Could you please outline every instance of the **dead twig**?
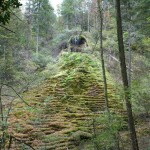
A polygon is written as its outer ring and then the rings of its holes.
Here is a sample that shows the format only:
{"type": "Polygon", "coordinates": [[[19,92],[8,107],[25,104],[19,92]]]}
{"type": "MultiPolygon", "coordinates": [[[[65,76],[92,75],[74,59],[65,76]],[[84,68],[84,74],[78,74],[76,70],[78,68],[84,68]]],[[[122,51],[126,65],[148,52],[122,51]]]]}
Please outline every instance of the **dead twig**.
{"type": "Polygon", "coordinates": [[[15,33],[15,32],[2,25],[0,25],[0,27],[4,28],[5,29],[10,32],[15,33]]]}
{"type": "Polygon", "coordinates": [[[6,84],[2,84],[2,86],[6,86],[12,89],[15,93],[27,106],[32,107],[18,94],[18,92],[11,86],[6,84]]]}

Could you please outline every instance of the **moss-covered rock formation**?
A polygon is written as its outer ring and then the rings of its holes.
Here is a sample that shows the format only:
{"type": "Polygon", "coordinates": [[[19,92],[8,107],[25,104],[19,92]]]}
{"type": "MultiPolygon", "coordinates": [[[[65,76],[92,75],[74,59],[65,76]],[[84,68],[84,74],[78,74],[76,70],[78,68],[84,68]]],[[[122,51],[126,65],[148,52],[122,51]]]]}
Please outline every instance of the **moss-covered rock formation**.
{"type": "MultiPolygon", "coordinates": [[[[75,150],[81,146],[84,150],[84,142],[85,142],[92,138],[93,135],[92,118],[99,115],[104,112],[103,111],[105,107],[104,95],[101,68],[99,61],[93,56],[81,53],[63,53],[60,59],[58,64],[59,68],[59,73],[53,76],[48,79],[38,87],[32,89],[23,95],[24,100],[28,103],[31,107],[30,107],[18,100],[14,105],[14,108],[11,114],[9,121],[11,125],[9,128],[9,133],[19,139],[31,145],[36,149],[43,150],[64,150],[68,149],[75,150]],[[82,143],[83,139],[85,141],[82,143]]],[[[111,111],[121,112],[122,108],[121,104],[117,100],[115,96],[114,90],[111,79],[107,73],[108,84],[109,104],[111,111]]],[[[16,148],[13,141],[12,149],[22,149],[22,144],[16,148]]]]}
{"type": "Polygon", "coordinates": [[[86,38],[82,35],[74,35],[76,36],[71,36],[69,40],[69,43],[71,52],[81,52],[83,48],[87,46],[88,45],[87,42],[86,38]]]}

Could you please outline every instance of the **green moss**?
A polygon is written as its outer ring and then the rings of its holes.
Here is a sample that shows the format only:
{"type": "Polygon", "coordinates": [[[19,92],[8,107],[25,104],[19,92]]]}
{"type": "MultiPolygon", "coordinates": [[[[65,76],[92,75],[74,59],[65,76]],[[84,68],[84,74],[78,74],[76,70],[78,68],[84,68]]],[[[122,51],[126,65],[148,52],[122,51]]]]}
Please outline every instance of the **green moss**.
{"type": "Polygon", "coordinates": [[[47,135],[43,137],[45,138],[42,139],[43,142],[55,142],[61,140],[63,140],[65,138],[59,135],[47,135]]]}
{"type": "Polygon", "coordinates": [[[81,131],[77,131],[73,133],[72,134],[70,140],[74,142],[75,145],[79,145],[81,142],[92,138],[92,134],[85,132],[81,131]]]}
{"type": "MultiPolygon", "coordinates": [[[[25,104],[19,103],[15,104],[16,109],[14,111],[13,118],[14,122],[18,123],[18,119],[25,120],[26,124],[32,126],[34,129],[30,128],[31,131],[26,130],[27,126],[17,126],[19,127],[13,125],[12,128],[19,128],[13,132],[24,132],[21,127],[25,127],[26,134],[34,139],[39,141],[35,147],[41,147],[40,142],[42,139],[42,142],[50,145],[51,149],[58,146],[62,141],[67,144],[68,140],[63,140],[63,138],[74,139],[77,143],[85,139],[87,140],[91,138],[92,126],[89,122],[96,115],[95,112],[101,111],[105,104],[104,97],[104,90],[102,74],[101,66],[100,61],[96,59],[93,55],[89,55],[84,53],[72,53],[66,52],[61,55],[58,63],[59,69],[59,73],[52,75],[49,79],[44,82],[38,87],[36,87],[24,94],[24,99],[28,102],[31,107],[27,107],[25,104]]],[[[107,73],[109,98],[114,101],[114,95],[112,94],[114,91],[112,86],[110,84],[111,78],[107,73]]],[[[71,145],[75,145],[75,143],[70,142],[71,145]]],[[[112,106],[113,101],[110,105],[112,106]]],[[[68,146],[70,150],[71,148],[68,146]]]]}
{"type": "Polygon", "coordinates": [[[101,66],[98,60],[97,59],[96,61],[94,56],[89,56],[88,54],[70,53],[63,53],[62,57],[60,59],[60,70],[62,70],[62,72],[66,72],[66,75],[63,74],[63,79],[61,82],[61,83],[67,90],[68,94],[81,94],[88,90],[92,85],[96,85],[100,87],[100,85],[99,81],[103,80],[102,79],[101,73],[102,75],[101,66]]]}

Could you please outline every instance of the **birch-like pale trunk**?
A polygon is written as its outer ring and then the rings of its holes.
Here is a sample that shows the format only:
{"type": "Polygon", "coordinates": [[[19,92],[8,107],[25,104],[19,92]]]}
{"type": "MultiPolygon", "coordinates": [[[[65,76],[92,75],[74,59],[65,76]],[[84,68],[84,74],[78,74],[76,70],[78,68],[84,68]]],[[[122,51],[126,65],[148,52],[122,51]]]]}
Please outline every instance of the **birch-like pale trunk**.
{"type": "Polygon", "coordinates": [[[87,3],[88,7],[88,32],[90,32],[90,17],[89,6],[89,2],[87,3]]]}

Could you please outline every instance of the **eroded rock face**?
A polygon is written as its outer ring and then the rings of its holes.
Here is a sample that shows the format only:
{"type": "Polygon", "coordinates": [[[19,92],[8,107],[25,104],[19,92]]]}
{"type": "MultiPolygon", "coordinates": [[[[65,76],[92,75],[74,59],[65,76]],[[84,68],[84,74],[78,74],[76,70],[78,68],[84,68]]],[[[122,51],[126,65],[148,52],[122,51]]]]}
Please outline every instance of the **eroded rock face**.
{"type": "Polygon", "coordinates": [[[74,36],[76,37],[72,37],[69,42],[71,45],[72,45],[80,46],[86,43],[87,42],[85,38],[86,37],[80,36],[74,36]]]}
{"type": "MultiPolygon", "coordinates": [[[[104,94],[102,77],[99,64],[96,62],[94,57],[91,57],[86,54],[72,53],[63,54],[59,64],[60,68],[60,72],[54,76],[47,80],[38,87],[35,88],[24,94],[24,98],[28,103],[31,107],[26,106],[25,104],[19,101],[15,104],[14,108],[10,117],[9,122],[12,126],[9,126],[9,133],[19,139],[29,144],[37,150],[66,150],[67,148],[71,150],[75,150],[82,147],[83,150],[87,144],[86,141],[92,138],[93,132],[92,120],[104,110],[105,103],[104,98],[104,94]]],[[[108,78],[108,89],[110,101],[110,107],[113,109],[121,105],[115,102],[115,98],[112,93],[114,92],[114,88],[110,83],[108,78]]],[[[12,143],[12,149],[22,149],[22,144],[15,145],[15,140],[12,143]]]]}
{"type": "Polygon", "coordinates": [[[69,41],[70,47],[71,52],[82,52],[82,48],[87,46],[87,41],[85,37],[81,35],[77,35],[79,36],[72,36],[69,41]]]}

